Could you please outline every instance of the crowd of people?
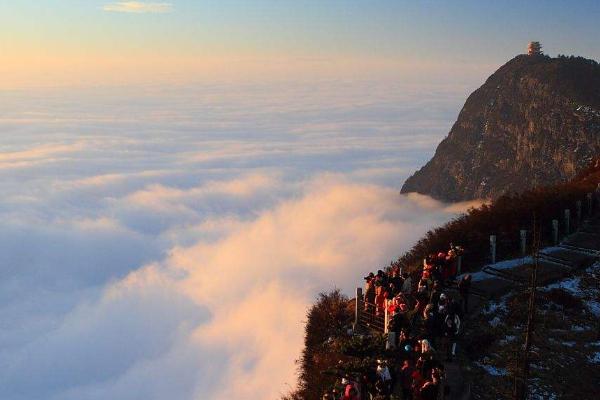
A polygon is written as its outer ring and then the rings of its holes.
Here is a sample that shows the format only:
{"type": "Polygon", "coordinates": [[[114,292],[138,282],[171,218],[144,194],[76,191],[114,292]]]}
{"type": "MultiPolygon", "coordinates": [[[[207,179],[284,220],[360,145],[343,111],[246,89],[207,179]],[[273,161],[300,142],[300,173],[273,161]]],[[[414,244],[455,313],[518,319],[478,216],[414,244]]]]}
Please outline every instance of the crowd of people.
{"type": "Polygon", "coordinates": [[[471,277],[467,274],[457,279],[457,261],[462,252],[462,248],[451,245],[448,251],[430,255],[424,259],[423,266],[412,273],[404,272],[400,266],[394,264],[386,271],[380,270],[365,277],[364,306],[361,312],[373,321],[382,317],[387,312],[387,344],[386,359],[380,359],[364,372],[352,374],[348,373],[339,377],[336,387],[324,394],[323,400],[362,400],[400,398],[411,400],[440,400],[446,398],[449,391],[444,369],[444,362],[452,362],[456,354],[458,336],[461,332],[461,324],[468,309],[468,302],[471,277]]]}

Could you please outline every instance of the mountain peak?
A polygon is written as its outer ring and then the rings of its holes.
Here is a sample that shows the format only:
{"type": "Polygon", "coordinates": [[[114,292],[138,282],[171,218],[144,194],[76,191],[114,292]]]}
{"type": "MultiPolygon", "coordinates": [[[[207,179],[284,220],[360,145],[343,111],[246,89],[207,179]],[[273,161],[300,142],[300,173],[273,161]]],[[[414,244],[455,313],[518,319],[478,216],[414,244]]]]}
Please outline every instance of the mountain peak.
{"type": "Polygon", "coordinates": [[[401,193],[418,192],[444,201],[458,201],[479,198],[494,198],[509,192],[518,192],[538,186],[567,181],[588,164],[600,151],[600,66],[596,61],[578,57],[560,56],[553,58],[540,53],[517,55],[498,69],[483,85],[469,96],[449,134],[439,145],[432,159],[404,183],[401,193]]]}

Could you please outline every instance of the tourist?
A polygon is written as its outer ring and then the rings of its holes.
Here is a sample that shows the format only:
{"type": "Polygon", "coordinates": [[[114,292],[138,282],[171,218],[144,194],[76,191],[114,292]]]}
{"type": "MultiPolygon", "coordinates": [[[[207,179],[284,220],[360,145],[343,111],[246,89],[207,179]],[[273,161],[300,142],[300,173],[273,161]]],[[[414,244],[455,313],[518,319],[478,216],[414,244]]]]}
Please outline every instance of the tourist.
{"type": "Polygon", "coordinates": [[[414,368],[411,360],[406,359],[403,363],[400,374],[401,378],[402,395],[403,399],[408,400],[412,400],[412,391],[411,389],[413,385],[413,378],[414,368]]]}
{"type": "Polygon", "coordinates": [[[461,299],[461,308],[466,316],[468,312],[468,305],[469,293],[471,285],[471,279],[472,279],[470,274],[465,274],[461,279],[458,284],[458,288],[461,299]]]}
{"type": "Polygon", "coordinates": [[[385,302],[387,297],[387,293],[384,286],[376,286],[375,293],[375,304],[376,308],[375,315],[380,315],[384,312],[385,306],[385,302]]]}
{"type": "Polygon", "coordinates": [[[376,371],[379,379],[383,385],[383,390],[381,394],[386,394],[384,395],[390,394],[392,387],[392,377],[389,370],[388,366],[386,362],[382,360],[377,360],[377,367],[376,371]]]}
{"type": "Polygon", "coordinates": [[[413,288],[413,283],[412,278],[408,273],[404,273],[403,278],[404,280],[401,289],[402,293],[407,294],[412,294],[413,288]]]}
{"type": "Polygon", "coordinates": [[[444,323],[444,335],[446,344],[447,360],[451,362],[456,353],[456,338],[460,330],[460,319],[457,313],[453,313],[446,316],[444,323]]]}

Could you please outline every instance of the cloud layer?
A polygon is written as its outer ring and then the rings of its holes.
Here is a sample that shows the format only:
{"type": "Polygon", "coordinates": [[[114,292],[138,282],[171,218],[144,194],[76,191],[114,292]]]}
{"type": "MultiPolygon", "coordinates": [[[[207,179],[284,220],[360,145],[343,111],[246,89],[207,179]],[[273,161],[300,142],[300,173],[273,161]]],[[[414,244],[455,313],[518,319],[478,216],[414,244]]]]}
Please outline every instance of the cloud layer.
{"type": "Polygon", "coordinates": [[[103,8],[104,11],[112,12],[135,13],[166,13],[172,11],[172,4],[170,3],[138,2],[140,1],[123,1],[107,4],[103,8]]]}
{"type": "Polygon", "coordinates": [[[400,197],[396,191],[403,177],[432,150],[452,115],[452,94],[441,90],[420,101],[407,87],[401,92],[378,90],[375,84],[357,85],[282,86],[119,89],[53,93],[25,92],[3,94],[0,128],[7,135],[0,152],[3,197],[0,201],[0,320],[5,322],[0,334],[0,397],[7,399],[182,399],[275,398],[295,385],[295,360],[300,354],[305,311],[318,292],[336,287],[351,292],[365,271],[388,264],[429,228],[450,218],[459,210],[421,196],[400,197]],[[425,124],[428,114],[439,116],[425,124]]]}

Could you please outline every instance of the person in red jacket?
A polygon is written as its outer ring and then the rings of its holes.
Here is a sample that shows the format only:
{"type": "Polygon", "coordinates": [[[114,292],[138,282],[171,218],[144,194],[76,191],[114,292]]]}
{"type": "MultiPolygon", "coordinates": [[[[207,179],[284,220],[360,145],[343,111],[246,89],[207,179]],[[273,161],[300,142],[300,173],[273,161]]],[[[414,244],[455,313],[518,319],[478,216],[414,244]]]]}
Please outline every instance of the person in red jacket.
{"type": "Polygon", "coordinates": [[[342,383],[345,383],[344,394],[342,398],[344,400],[360,400],[360,394],[357,383],[350,381],[344,378],[342,383]]]}
{"type": "Polygon", "coordinates": [[[384,312],[385,308],[385,301],[387,297],[387,293],[384,288],[383,286],[377,286],[376,289],[375,303],[376,307],[376,315],[380,315],[384,312]]]}
{"type": "Polygon", "coordinates": [[[416,369],[412,372],[411,378],[412,378],[411,392],[412,396],[411,399],[414,400],[420,400],[420,390],[424,383],[425,382],[420,372],[416,369]]]}

